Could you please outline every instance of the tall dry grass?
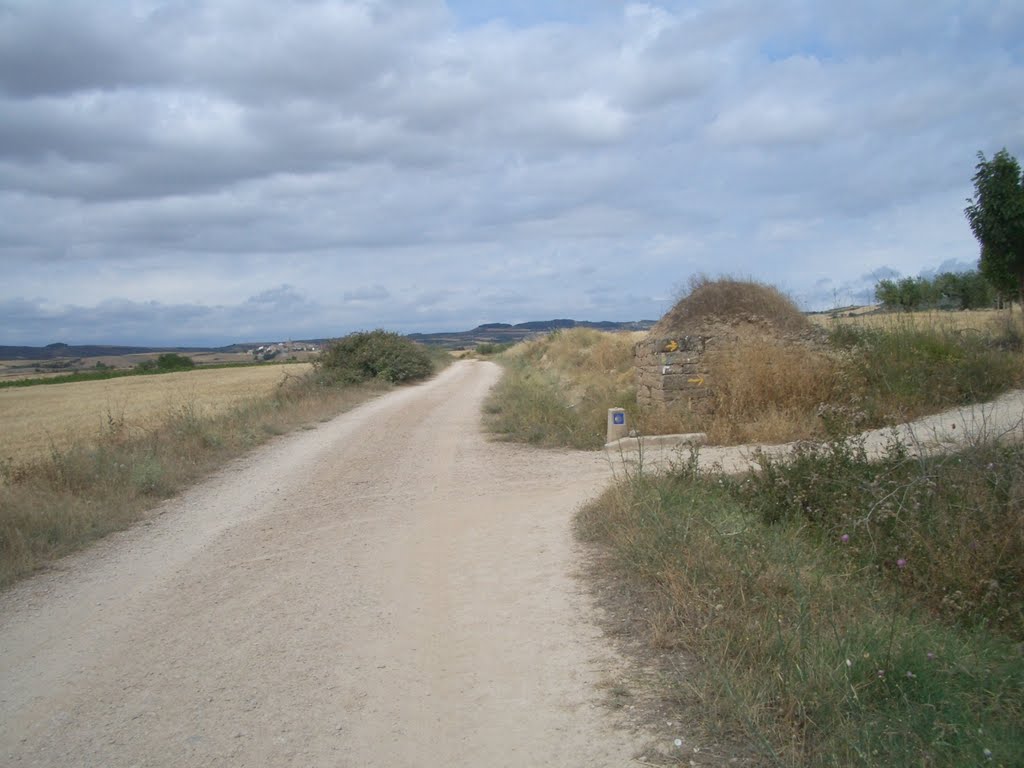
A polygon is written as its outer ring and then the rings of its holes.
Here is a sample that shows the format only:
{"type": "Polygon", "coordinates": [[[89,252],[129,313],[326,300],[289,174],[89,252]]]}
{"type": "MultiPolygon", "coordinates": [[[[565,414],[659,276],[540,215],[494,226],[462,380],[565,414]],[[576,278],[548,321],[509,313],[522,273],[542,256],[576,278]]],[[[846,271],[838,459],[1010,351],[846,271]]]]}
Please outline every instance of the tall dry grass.
{"type": "Polygon", "coordinates": [[[696,425],[708,434],[709,441],[716,444],[735,444],[755,442],[782,442],[824,435],[823,424],[818,414],[820,404],[837,402],[844,397],[844,374],[841,359],[825,350],[801,344],[772,343],[764,338],[741,337],[737,342],[708,354],[709,379],[714,385],[714,408],[712,413],[699,419],[696,425]]]}
{"type": "Polygon", "coordinates": [[[386,385],[376,382],[354,387],[325,386],[323,379],[310,375],[284,380],[270,392],[237,402],[227,407],[212,407],[199,398],[169,402],[159,419],[151,418],[144,428],[134,426],[118,414],[111,414],[100,431],[66,444],[53,444],[46,456],[0,463],[0,586],[5,585],[96,539],[143,518],[150,508],[225,463],[276,435],[329,418],[386,390],[386,385]]]}
{"type": "Polygon", "coordinates": [[[608,407],[635,408],[636,398],[632,364],[636,335],[605,333],[585,327],[555,332],[541,338],[518,344],[502,354],[500,359],[506,367],[506,373],[484,405],[485,420],[491,431],[505,438],[547,447],[564,446],[582,449],[597,449],[604,445],[608,407]]]}

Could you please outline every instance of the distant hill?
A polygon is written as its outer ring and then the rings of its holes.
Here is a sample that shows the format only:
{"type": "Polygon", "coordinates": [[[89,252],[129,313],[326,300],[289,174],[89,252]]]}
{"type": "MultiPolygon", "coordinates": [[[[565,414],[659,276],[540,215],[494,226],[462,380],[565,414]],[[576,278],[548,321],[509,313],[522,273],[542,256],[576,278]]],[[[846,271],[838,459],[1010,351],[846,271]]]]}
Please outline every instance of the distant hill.
{"type": "Polygon", "coordinates": [[[186,347],[160,348],[137,346],[93,345],[70,345],[63,343],[54,343],[43,347],[21,346],[0,346],[0,360],[49,360],[67,358],[75,358],[117,356],[158,352],[175,352],[182,353],[189,352],[212,351],[206,348],[186,347]]]}
{"type": "Polygon", "coordinates": [[[656,321],[648,320],[622,322],[602,321],[579,321],[568,319],[555,319],[551,320],[526,322],[513,325],[504,323],[487,323],[469,331],[409,334],[409,338],[424,344],[454,348],[474,346],[479,343],[502,343],[517,342],[529,337],[557,330],[584,327],[605,331],[645,331],[653,327],[656,321]]]}
{"type": "MultiPolygon", "coordinates": [[[[468,331],[409,334],[409,338],[424,344],[454,348],[488,342],[495,343],[515,342],[531,336],[556,330],[583,327],[607,331],[648,331],[656,322],[652,320],[621,322],[602,321],[598,322],[564,319],[551,320],[526,322],[513,325],[505,323],[487,323],[468,331]]],[[[15,360],[38,361],[75,358],[114,357],[127,355],[170,352],[183,353],[218,352],[248,352],[262,344],[260,342],[234,344],[221,347],[158,347],[103,345],[71,345],[64,343],[54,343],[43,347],[21,346],[0,346],[0,360],[15,360]]],[[[294,342],[322,345],[330,339],[309,339],[294,342]]]]}

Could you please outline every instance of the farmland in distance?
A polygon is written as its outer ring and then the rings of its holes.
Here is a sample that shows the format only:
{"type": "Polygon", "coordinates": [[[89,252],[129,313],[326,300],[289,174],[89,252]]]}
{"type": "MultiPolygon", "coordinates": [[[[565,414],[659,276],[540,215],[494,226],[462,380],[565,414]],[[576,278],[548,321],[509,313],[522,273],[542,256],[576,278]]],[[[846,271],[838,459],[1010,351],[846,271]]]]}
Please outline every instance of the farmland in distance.
{"type": "Polygon", "coordinates": [[[0,460],[15,465],[46,457],[54,450],[62,450],[78,442],[88,442],[110,429],[143,430],[157,426],[173,414],[185,411],[205,416],[222,413],[246,401],[268,395],[288,376],[301,376],[312,367],[307,363],[194,370],[151,376],[136,376],[106,380],[57,384],[0,390],[0,460]]]}

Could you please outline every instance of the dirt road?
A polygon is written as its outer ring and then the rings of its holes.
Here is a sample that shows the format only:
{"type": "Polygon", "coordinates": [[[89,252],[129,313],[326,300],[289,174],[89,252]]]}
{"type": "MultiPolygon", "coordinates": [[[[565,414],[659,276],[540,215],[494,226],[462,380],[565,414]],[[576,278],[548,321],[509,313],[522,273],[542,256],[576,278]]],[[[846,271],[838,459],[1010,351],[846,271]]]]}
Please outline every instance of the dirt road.
{"type": "Polygon", "coordinates": [[[580,555],[571,538],[570,521],[577,504],[600,490],[611,471],[604,455],[539,451],[485,441],[479,430],[479,404],[500,373],[492,363],[460,362],[426,385],[396,392],[316,428],[280,439],[170,502],[148,523],[117,535],[0,595],[0,765],[23,766],[615,766],[629,764],[637,739],[601,706],[599,685],[617,664],[593,623],[587,595],[572,576],[580,555]]]}

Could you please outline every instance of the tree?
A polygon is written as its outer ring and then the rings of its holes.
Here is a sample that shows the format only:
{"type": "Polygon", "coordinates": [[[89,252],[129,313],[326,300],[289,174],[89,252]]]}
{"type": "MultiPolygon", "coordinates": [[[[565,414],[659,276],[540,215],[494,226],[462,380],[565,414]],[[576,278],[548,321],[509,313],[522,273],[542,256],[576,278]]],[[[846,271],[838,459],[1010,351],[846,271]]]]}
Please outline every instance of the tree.
{"type": "Polygon", "coordinates": [[[987,160],[982,152],[978,153],[978,162],[973,180],[975,193],[965,211],[973,233],[981,246],[979,270],[999,292],[1024,298],[1024,181],[1018,161],[1004,148],[995,154],[991,160],[987,160]]]}

